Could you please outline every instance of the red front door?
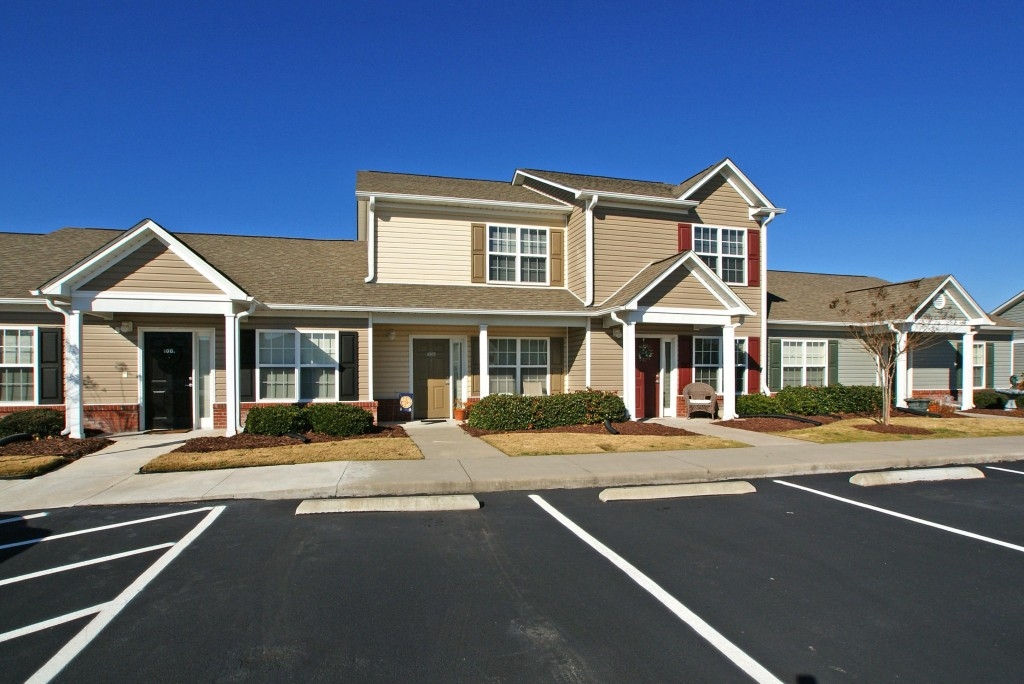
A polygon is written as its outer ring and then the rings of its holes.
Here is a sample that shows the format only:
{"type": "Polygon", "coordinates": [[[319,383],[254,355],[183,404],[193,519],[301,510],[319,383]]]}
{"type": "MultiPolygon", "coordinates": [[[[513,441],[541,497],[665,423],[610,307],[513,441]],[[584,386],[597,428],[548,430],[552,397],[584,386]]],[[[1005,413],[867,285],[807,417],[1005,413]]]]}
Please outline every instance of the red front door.
{"type": "Polygon", "coordinates": [[[659,416],[660,364],[660,340],[656,338],[637,338],[636,343],[636,386],[635,390],[636,402],[636,418],[651,418],[659,416]]]}

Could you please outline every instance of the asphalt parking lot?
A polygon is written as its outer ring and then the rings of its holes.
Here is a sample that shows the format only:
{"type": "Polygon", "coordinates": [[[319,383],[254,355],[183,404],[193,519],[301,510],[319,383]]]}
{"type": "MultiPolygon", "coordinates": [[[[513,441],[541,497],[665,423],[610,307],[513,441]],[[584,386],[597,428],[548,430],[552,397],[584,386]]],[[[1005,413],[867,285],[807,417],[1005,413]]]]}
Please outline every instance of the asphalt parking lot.
{"type": "Polygon", "coordinates": [[[479,495],[484,507],[474,512],[294,515],[297,502],[226,502],[223,508],[197,505],[65,509],[18,523],[0,523],[0,680],[24,682],[38,672],[57,681],[464,681],[468,682],[769,681],[798,682],[865,681],[1021,681],[1024,671],[1024,462],[983,468],[985,479],[863,488],[838,475],[751,481],[758,492],[738,496],[600,503],[595,489],[479,495]],[[134,586],[138,591],[55,673],[50,662],[69,648],[103,611],[9,638],[27,626],[119,601],[134,586]],[[150,550],[48,575],[13,578],[138,549],[150,550]],[[176,547],[179,553],[154,574],[152,566],[176,547]],[[127,522],[131,524],[63,537],[57,535],[127,522]],[[2,547],[46,535],[51,541],[2,547]]]}

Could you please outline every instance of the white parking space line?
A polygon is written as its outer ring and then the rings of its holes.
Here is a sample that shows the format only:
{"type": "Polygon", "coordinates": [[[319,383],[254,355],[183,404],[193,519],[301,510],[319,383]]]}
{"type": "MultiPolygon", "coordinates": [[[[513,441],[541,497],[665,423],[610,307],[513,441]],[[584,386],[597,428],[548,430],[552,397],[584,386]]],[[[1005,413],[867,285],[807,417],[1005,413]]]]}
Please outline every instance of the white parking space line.
{"type": "Polygon", "coordinates": [[[108,605],[107,603],[94,606],[36,623],[0,634],[0,643],[40,631],[91,615],[98,613],[108,605]]]}
{"type": "Polygon", "coordinates": [[[39,543],[52,541],[60,539],[138,524],[212,510],[212,507],[203,507],[201,508],[193,509],[128,521],[70,532],[57,534],[0,545],[0,550],[39,543]]]}
{"type": "Polygon", "coordinates": [[[530,494],[531,499],[565,527],[603,556],[666,607],[755,681],[762,683],[782,684],[780,680],[671,595],[656,583],[623,558],[585,531],[539,496],[530,494]]]}
{"type": "Polygon", "coordinates": [[[4,524],[20,522],[27,520],[43,517],[48,514],[45,512],[41,512],[39,513],[31,514],[23,516],[18,516],[2,519],[0,519],[0,524],[4,524]]]}
{"type": "Polygon", "coordinates": [[[1024,546],[1018,545],[948,526],[868,504],[781,480],[774,480],[775,483],[807,492],[873,511],[962,536],[1000,546],[1014,550],[1024,552],[1024,546]]]}
{"type": "Polygon", "coordinates": [[[40,684],[50,681],[96,637],[121,611],[138,594],[214,522],[225,509],[224,505],[200,510],[209,510],[208,514],[187,534],[167,551],[112,601],[104,605],[94,619],[87,625],[31,677],[25,683],[40,684]]]}
{"type": "Polygon", "coordinates": [[[88,566],[167,548],[174,546],[173,542],[160,544],[105,556],[39,571],[5,579],[0,579],[0,586],[3,586],[62,572],[68,571],[88,566]]]}
{"type": "Polygon", "coordinates": [[[1024,471],[1014,470],[1000,467],[990,466],[986,466],[987,469],[1021,475],[1024,475],[1024,471]]]}

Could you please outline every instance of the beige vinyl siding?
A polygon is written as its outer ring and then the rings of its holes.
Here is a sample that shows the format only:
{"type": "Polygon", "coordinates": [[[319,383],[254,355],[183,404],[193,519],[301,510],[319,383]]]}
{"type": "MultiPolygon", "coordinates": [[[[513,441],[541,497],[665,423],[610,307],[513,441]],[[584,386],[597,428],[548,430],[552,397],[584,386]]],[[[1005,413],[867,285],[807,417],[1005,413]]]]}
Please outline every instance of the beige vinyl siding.
{"type": "Polygon", "coordinates": [[[652,307],[722,310],[723,305],[688,269],[678,268],[642,298],[639,302],[641,306],[652,307]]]}
{"type": "Polygon", "coordinates": [[[157,239],[152,239],[79,289],[83,291],[160,292],[171,292],[205,294],[222,294],[220,290],[157,239]]]}
{"type": "Polygon", "coordinates": [[[579,328],[572,328],[568,331],[566,347],[567,361],[566,367],[567,391],[571,392],[586,389],[586,330],[579,328]]]}
{"type": "Polygon", "coordinates": [[[756,337],[761,335],[761,295],[762,289],[759,287],[754,287],[732,286],[733,291],[755,315],[746,317],[742,324],[736,330],[736,336],[741,337],[756,337]]]}
{"type": "Polygon", "coordinates": [[[599,205],[595,212],[594,258],[595,296],[596,303],[602,302],[615,292],[651,262],[670,256],[678,252],[678,222],[683,219],[672,216],[638,213],[631,214],[613,213],[603,209],[599,205]]]}
{"type": "Polygon", "coordinates": [[[123,334],[117,331],[105,322],[93,322],[86,318],[82,330],[82,364],[83,404],[139,404],[139,353],[136,341],[138,335],[137,330],[123,334]]]}
{"type": "Polygon", "coordinates": [[[622,390],[622,349],[621,340],[616,340],[612,335],[613,328],[604,329],[600,319],[592,320],[591,338],[591,387],[595,389],[615,391],[621,394],[622,390]]]}
{"type": "Polygon", "coordinates": [[[423,211],[398,213],[379,208],[376,214],[377,281],[384,283],[455,284],[462,285],[471,283],[471,224],[476,223],[499,223],[505,225],[547,228],[564,228],[564,221],[555,219],[550,221],[494,216],[461,216],[457,218],[438,212],[423,211]]]}
{"type": "Polygon", "coordinates": [[[25,326],[38,325],[52,327],[63,327],[65,320],[63,315],[54,313],[49,311],[33,311],[24,310],[0,312],[0,328],[11,326],[25,326]]]}
{"type": "Polygon", "coordinates": [[[740,194],[720,175],[709,181],[688,199],[701,202],[692,218],[684,219],[688,222],[758,229],[758,224],[749,216],[749,206],[740,194]]]}
{"type": "Polygon", "coordinates": [[[468,358],[469,350],[469,338],[479,335],[479,328],[475,326],[417,326],[381,324],[374,327],[374,387],[375,399],[397,398],[400,393],[410,392],[411,352],[410,338],[415,337],[442,337],[449,338],[466,337],[467,375],[471,367],[471,362],[468,358]],[[390,340],[386,337],[391,330],[395,331],[395,339],[390,340]]]}
{"type": "Polygon", "coordinates": [[[368,200],[362,199],[357,200],[356,219],[357,232],[356,237],[356,241],[365,241],[367,238],[367,218],[368,200]]]}
{"type": "Polygon", "coordinates": [[[581,208],[576,206],[569,218],[566,234],[567,244],[566,256],[567,264],[567,285],[569,290],[582,300],[586,297],[586,212],[581,208]]]}

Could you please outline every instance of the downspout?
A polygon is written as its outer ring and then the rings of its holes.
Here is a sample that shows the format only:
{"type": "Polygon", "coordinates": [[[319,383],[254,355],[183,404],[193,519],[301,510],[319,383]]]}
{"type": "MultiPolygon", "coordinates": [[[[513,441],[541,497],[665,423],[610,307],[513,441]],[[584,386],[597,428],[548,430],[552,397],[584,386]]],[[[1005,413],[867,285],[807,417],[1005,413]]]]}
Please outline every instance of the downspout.
{"type": "Polygon", "coordinates": [[[622,381],[623,387],[622,398],[631,420],[635,419],[635,384],[627,371],[628,364],[635,375],[635,346],[630,345],[626,321],[619,318],[613,310],[609,315],[612,320],[622,326],[622,381]]]}
{"type": "Polygon", "coordinates": [[[761,256],[760,261],[761,305],[761,356],[760,363],[762,370],[760,377],[760,390],[762,394],[769,395],[767,364],[766,361],[769,349],[769,344],[767,332],[768,310],[767,251],[767,226],[776,216],[776,212],[771,212],[760,221],[761,256]]]}
{"type": "Polygon", "coordinates": [[[367,210],[366,214],[367,226],[367,247],[368,269],[368,275],[363,282],[370,283],[376,279],[376,238],[375,215],[375,196],[371,195],[367,203],[367,210]]]}
{"type": "MultiPolygon", "coordinates": [[[[57,307],[49,297],[45,297],[43,301],[49,309],[63,316],[65,323],[65,331],[69,324],[69,312],[57,307]]],[[[60,434],[62,436],[68,436],[72,430],[67,424],[60,434]]],[[[63,372],[65,385],[67,381],[66,372],[66,368],[61,371],[63,372]]],[[[67,406],[66,391],[65,391],[65,411],[67,406]]]]}
{"type": "Polygon", "coordinates": [[[245,430],[241,422],[239,385],[240,369],[240,355],[238,352],[238,348],[240,336],[240,322],[242,318],[251,315],[255,310],[257,303],[254,298],[250,303],[249,310],[238,313],[234,318],[233,342],[235,349],[235,357],[234,361],[235,367],[234,380],[233,399],[236,403],[236,432],[240,433],[245,430]]]}
{"type": "Polygon", "coordinates": [[[594,302],[594,218],[593,212],[598,202],[599,198],[596,194],[590,197],[586,202],[585,223],[585,239],[586,277],[586,290],[584,306],[592,306],[594,302]]]}

